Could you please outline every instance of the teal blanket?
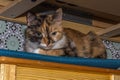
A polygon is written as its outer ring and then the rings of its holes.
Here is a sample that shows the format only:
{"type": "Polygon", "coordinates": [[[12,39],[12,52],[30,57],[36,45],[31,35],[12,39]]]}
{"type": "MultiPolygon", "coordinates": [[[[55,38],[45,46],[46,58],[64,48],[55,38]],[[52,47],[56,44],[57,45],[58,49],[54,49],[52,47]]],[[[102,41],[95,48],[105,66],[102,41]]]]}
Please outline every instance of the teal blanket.
{"type": "Polygon", "coordinates": [[[114,59],[97,59],[83,58],[69,57],[62,57],[50,56],[37,54],[24,52],[16,51],[6,50],[0,49],[0,56],[12,57],[19,58],[28,59],[35,60],[39,60],[51,62],[63,63],[67,64],[80,65],[87,66],[98,67],[105,68],[116,69],[120,67],[120,60],[114,59]]]}

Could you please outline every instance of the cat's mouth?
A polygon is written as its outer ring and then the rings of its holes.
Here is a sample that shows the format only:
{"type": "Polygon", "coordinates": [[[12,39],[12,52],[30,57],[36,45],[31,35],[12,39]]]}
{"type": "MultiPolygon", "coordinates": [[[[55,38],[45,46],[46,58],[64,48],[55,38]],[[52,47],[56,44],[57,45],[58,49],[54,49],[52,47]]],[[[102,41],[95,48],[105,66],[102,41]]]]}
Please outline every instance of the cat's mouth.
{"type": "Polygon", "coordinates": [[[39,46],[39,48],[44,49],[51,49],[49,47],[41,46],[39,46]]]}
{"type": "Polygon", "coordinates": [[[50,45],[42,44],[39,46],[41,49],[45,49],[48,50],[53,48],[53,45],[50,45]]]}

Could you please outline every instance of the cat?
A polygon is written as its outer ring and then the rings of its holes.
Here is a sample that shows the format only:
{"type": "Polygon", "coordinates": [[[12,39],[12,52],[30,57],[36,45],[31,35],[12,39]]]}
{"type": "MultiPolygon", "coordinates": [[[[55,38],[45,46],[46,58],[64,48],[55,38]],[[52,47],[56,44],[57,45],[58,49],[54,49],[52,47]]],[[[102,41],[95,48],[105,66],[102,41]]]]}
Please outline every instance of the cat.
{"type": "Polygon", "coordinates": [[[25,34],[25,51],[30,52],[47,55],[58,56],[74,56],[86,58],[106,58],[105,48],[102,42],[102,41],[98,35],[93,32],[92,31],[87,34],[84,34],[78,31],[68,28],[63,28],[62,23],[62,10],[60,7],[55,13],[50,15],[38,16],[32,13],[28,13],[26,17],[27,23],[28,28],[26,29],[25,34]]]}
{"type": "MultiPolygon", "coordinates": [[[[67,41],[65,37],[63,35],[63,37],[60,41],[60,37],[61,38],[63,34],[60,33],[56,36],[58,39],[50,40],[52,39],[48,40],[48,38],[50,38],[48,34],[47,28],[50,28],[46,26],[43,25],[46,24],[46,21],[45,23],[44,18],[47,16],[45,16],[38,18],[35,14],[31,13],[28,13],[26,19],[27,17],[27,25],[28,27],[25,31],[25,51],[29,52],[38,53],[49,55],[59,56],[64,55],[64,53],[63,49],[60,48],[64,48],[66,44],[66,40],[67,41]],[[55,47],[51,49],[50,45],[51,46],[53,45],[54,42],[54,44],[55,45],[57,46],[54,46],[55,47]],[[48,42],[49,43],[53,43],[52,44],[52,45],[50,44],[49,44],[49,48],[48,46],[48,42]],[[64,44],[61,46],[59,45],[64,44]],[[55,41],[57,42],[56,44],[55,41]],[[44,24],[42,24],[43,22],[44,24]],[[44,27],[41,27],[42,26],[44,27]]],[[[52,34],[50,35],[53,35],[54,38],[55,33],[56,35],[55,31],[50,33],[52,34]]],[[[58,28],[56,29],[60,30],[60,28],[62,29],[62,27],[58,28]]],[[[48,20],[49,22],[49,19],[48,20]]]]}

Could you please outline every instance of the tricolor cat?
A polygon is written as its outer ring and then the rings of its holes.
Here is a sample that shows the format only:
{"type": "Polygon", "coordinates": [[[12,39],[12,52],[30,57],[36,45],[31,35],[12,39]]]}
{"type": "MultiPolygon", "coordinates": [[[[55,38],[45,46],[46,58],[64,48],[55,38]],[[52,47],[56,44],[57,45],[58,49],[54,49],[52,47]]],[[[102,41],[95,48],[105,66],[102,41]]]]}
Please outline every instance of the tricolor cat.
{"type": "Polygon", "coordinates": [[[43,16],[39,16],[39,17],[32,13],[28,13],[26,18],[27,20],[27,25],[28,27],[25,32],[25,49],[27,52],[31,52],[41,54],[57,56],[74,56],[88,58],[106,58],[105,48],[100,37],[93,32],[89,32],[88,34],[84,34],[75,30],[68,28],[63,28],[62,23],[62,10],[60,7],[54,14],[43,16]]]}

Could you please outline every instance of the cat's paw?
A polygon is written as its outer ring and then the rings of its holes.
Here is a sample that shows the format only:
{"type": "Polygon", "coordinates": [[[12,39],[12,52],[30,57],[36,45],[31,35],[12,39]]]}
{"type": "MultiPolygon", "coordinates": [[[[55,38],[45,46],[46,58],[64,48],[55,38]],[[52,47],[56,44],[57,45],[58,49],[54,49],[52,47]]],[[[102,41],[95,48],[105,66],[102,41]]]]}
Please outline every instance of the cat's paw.
{"type": "Polygon", "coordinates": [[[39,54],[40,53],[39,49],[36,49],[32,52],[35,53],[39,54]]]}
{"type": "Polygon", "coordinates": [[[36,49],[32,52],[34,53],[39,54],[47,55],[47,54],[46,50],[41,49],[39,48],[40,49],[36,49]]]}

